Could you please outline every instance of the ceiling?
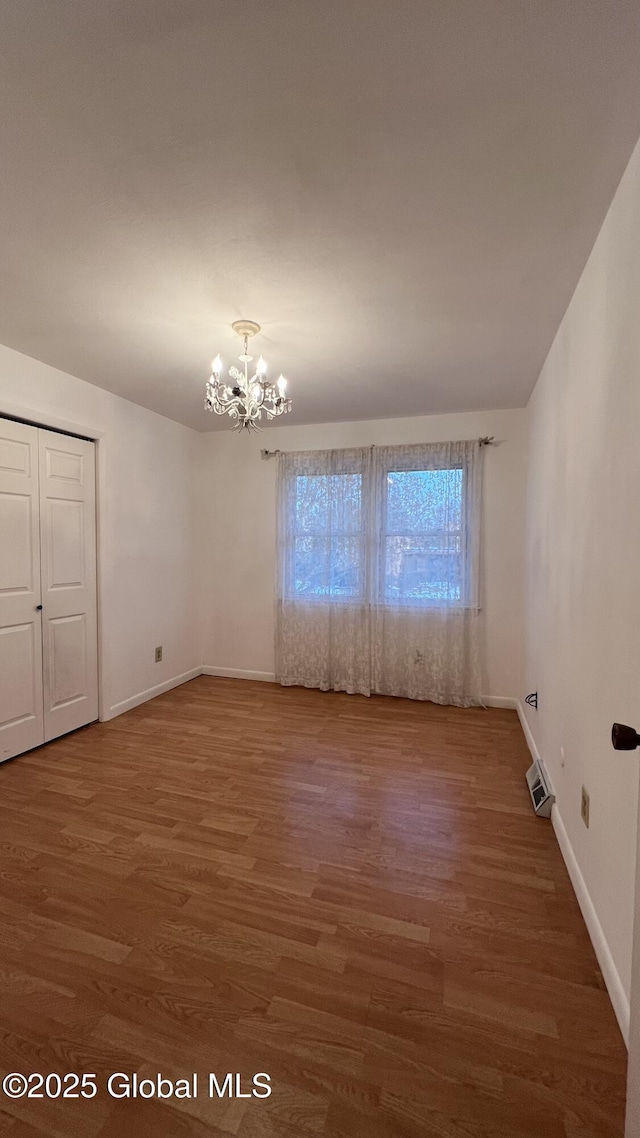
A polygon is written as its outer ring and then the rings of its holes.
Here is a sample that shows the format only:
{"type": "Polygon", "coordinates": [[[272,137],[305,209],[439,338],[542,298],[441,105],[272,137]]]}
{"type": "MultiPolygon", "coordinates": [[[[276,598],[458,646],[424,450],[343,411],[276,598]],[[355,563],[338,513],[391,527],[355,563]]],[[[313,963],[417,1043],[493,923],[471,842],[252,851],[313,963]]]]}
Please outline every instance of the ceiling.
{"type": "Polygon", "coordinates": [[[240,348],[228,326],[244,316],[264,326],[256,348],[289,379],[294,405],[288,424],[520,406],[526,402],[640,130],[640,6],[636,0],[57,0],[2,0],[0,22],[0,342],[202,431],[228,425],[203,410],[204,384],[212,356],[219,351],[230,364],[240,348]]]}

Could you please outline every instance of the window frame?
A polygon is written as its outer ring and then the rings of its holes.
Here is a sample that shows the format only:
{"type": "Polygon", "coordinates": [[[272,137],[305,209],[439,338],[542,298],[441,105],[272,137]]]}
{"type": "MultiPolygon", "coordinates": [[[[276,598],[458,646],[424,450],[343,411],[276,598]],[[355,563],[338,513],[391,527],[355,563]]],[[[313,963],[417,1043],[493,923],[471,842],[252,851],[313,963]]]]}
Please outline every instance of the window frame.
{"type": "Polygon", "coordinates": [[[284,502],[280,504],[280,516],[289,519],[296,517],[298,479],[302,477],[311,478],[315,477],[328,478],[344,475],[357,475],[360,479],[360,525],[354,532],[344,532],[341,536],[355,538],[359,544],[358,567],[359,589],[354,595],[316,594],[297,592],[295,578],[295,555],[297,539],[304,536],[315,536],[309,532],[300,531],[295,524],[289,527],[285,523],[281,533],[283,548],[280,591],[282,600],[291,603],[310,605],[363,605],[368,603],[368,585],[367,546],[368,516],[371,489],[370,484],[370,452],[366,460],[364,452],[334,450],[327,452],[305,452],[291,453],[287,456],[292,465],[286,474],[284,488],[284,502]],[[317,454],[319,461],[314,461],[317,454]]]}
{"type": "Polygon", "coordinates": [[[467,566],[467,543],[465,539],[465,521],[468,512],[466,503],[467,475],[464,462],[456,460],[425,465],[424,459],[402,460],[391,456],[386,463],[381,464],[378,474],[378,482],[380,529],[376,539],[374,555],[377,565],[377,603],[383,607],[406,610],[414,608],[429,610],[477,607],[470,603],[468,583],[470,578],[467,566]],[[434,536],[450,537],[455,536],[459,537],[460,549],[456,555],[460,560],[460,597],[449,596],[445,598],[390,598],[387,594],[387,542],[390,537],[410,538],[421,538],[434,536]],[[412,473],[425,473],[454,470],[461,471],[460,488],[460,527],[455,531],[429,530],[402,532],[389,528],[389,476],[393,474],[412,473]]]}
{"type": "MultiPolygon", "coordinates": [[[[366,602],[366,561],[363,498],[365,492],[363,471],[345,471],[296,472],[290,477],[293,488],[293,505],[292,516],[297,519],[297,489],[299,479],[322,478],[330,479],[346,477],[355,477],[360,479],[360,529],[338,531],[332,527],[327,536],[311,531],[299,530],[294,523],[290,535],[292,550],[292,558],[290,588],[288,599],[299,601],[303,603],[362,604],[366,602]],[[296,587],[296,563],[297,541],[303,538],[315,538],[332,544],[341,539],[351,539],[360,545],[357,563],[357,591],[351,594],[330,592],[321,594],[299,592],[296,587]]],[[[329,553],[331,569],[331,552],[331,548],[329,553]]]]}
{"type": "MultiPolygon", "coordinates": [[[[283,453],[278,486],[278,555],[277,596],[282,601],[300,605],[367,606],[398,611],[479,610],[481,467],[469,447],[479,445],[476,440],[462,442],[283,453]],[[407,534],[388,528],[388,476],[392,473],[461,470],[460,527],[453,532],[460,542],[460,597],[391,598],[386,595],[386,567],[387,539],[392,536],[418,538],[433,536],[442,531],[426,530],[407,534]],[[323,534],[297,529],[297,480],[302,477],[329,477],[342,474],[360,475],[360,524],[356,530],[333,533],[328,524],[326,540],[336,537],[354,538],[358,544],[358,590],[355,594],[303,593],[296,591],[295,566],[296,542],[303,537],[323,539],[323,534]]],[[[451,537],[452,531],[444,530],[441,535],[451,537]]]]}

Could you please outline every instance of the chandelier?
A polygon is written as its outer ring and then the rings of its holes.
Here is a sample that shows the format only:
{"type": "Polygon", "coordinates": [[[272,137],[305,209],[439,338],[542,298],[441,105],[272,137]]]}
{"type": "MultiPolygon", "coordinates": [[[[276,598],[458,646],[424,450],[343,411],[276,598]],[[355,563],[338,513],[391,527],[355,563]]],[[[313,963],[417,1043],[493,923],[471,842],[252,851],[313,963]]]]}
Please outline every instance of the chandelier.
{"type": "Polygon", "coordinates": [[[217,415],[228,414],[235,422],[232,429],[260,430],[258,423],[264,411],[267,419],[271,420],[290,411],[293,402],[285,396],[287,380],[281,374],[275,385],[266,379],[267,363],[260,355],[254,373],[250,378],[248,366],[254,359],[248,352],[248,340],[260,331],[260,325],[250,320],[239,320],[232,325],[233,330],[243,339],[243,353],[237,358],[244,365],[243,371],[232,365],[228,373],[232,385],[220,381],[223,368],[220,354],[212,361],[212,373],[206,385],[205,408],[217,415]]]}

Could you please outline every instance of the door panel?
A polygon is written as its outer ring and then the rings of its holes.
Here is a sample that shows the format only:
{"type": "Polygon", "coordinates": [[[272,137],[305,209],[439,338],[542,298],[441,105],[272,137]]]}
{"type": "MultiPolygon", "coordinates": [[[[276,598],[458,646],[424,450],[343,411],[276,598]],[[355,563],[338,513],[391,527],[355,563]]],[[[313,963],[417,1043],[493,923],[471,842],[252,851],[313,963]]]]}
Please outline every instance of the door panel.
{"type": "Polygon", "coordinates": [[[74,454],[48,447],[46,451],[46,476],[62,481],[67,481],[82,485],[84,481],[83,471],[84,459],[83,454],[74,454]]]}
{"type": "Polygon", "coordinates": [[[47,504],[48,512],[46,523],[50,539],[48,544],[49,562],[47,569],[47,575],[50,590],[82,587],[86,580],[84,537],[85,533],[85,502],[49,498],[47,504]]]}
{"type": "Polygon", "coordinates": [[[40,493],[44,667],[44,733],[47,741],[96,719],[98,715],[97,660],[95,493],[95,449],[93,443],[41,429],[39,433],[40,493]]]}
{"type": "Polygon", "coordinates": [[[34,427],[0,418],[0,762],[44,742],[41,615],[36,607],[41,601],[38,469],[38,430],[34,427]]]}
{"type": "Polygon", "coordinates": [[[49,666],[51,677],[50,699],[52,709],[83,699],[86,693],[87,662],[86,657],[87,636],[86,619],[84,614],[54,618],[49,623],[49,666]]]}
{"type": "MultiPolygon", "coordinates": [[[[34,622],[0,628],[0,675],[2,679],[0,686],[0,731],[41,721],[41,694],[40,685],[36,682],[36,662],[37,658],[34,622]]],[[[2,758],[8,758],[9,754],[3,754],[2,758]]],[[[40,633],[38,628],[37,633],[39,639],[40,633]]]]}
{"type": "Polygon", "coordinates": [[[0,571],[2,580],[1,589],[3,595],[32,594],[39,590],[39,567],[34,558],[33,538],[34,530],[33,505],[31,493],[9,493],[0,490],[0,531],[3,547],[2,567],[0,571]]]}

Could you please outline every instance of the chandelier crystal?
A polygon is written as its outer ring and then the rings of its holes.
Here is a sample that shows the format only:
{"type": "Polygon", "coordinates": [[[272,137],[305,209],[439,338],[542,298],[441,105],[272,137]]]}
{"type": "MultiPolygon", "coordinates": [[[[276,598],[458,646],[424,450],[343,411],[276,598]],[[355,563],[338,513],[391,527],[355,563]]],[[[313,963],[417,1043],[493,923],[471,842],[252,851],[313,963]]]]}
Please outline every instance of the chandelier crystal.
{"type": "Polygon", "coordinates": [[[217,415],[228,414],[234,422],[232,429],[260,430],[259,421],[264,413],[268,421],[291,411],[292,401],[285,394],[287,381],[282,374],[274,385],[267,378],[267,364],[261,355],[257,362],[254,373],[250,378],[248,365],[254,360],[248,352],[248,340],[260,331],[260,325],[247,319],[233,323],[232,328],[243,340],[243,352],[238,358],[243,365],[243,371],[232,365],[228,372],[232,385],[221,381],[223,366],[219,353],[212,362],[212,373],[206,385],[205,408],[217,415]]]}

